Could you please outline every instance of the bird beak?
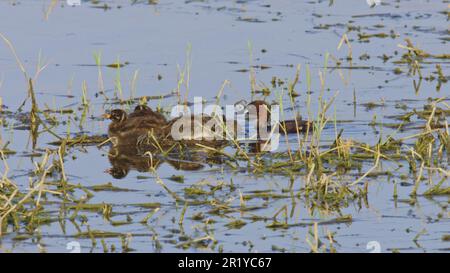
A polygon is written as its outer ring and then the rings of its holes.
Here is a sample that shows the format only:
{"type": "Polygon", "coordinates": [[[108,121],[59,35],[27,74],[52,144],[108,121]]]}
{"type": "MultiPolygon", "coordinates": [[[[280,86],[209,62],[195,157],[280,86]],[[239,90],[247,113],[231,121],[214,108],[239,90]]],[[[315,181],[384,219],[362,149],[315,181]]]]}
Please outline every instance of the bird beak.
{"type": "Polygon", "coordinates": [[[101,116],[101,117],[105,119],[110,119],[111,118],[111,114],[107,113],[106,113],[101,116]]]}

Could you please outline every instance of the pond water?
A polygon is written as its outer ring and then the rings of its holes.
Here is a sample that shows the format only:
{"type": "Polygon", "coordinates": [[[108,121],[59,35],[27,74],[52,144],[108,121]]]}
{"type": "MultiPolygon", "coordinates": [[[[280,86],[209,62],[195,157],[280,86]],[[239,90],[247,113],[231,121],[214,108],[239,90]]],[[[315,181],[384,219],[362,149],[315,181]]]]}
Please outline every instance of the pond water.
{"type": "MultiPolygon", "coordinates": [[[[402,153],[407,153],[417,139],[411,136],[422,132],[428,120],[416,118],[400,131],[397,116],[424,110],[424,106],[437,99],[444,110],[442,123],[448,122],[450,91],[447,81],[450,70],[449,51],[449,1],[385,0],[372,8],[363,0],[333,1],[300,1],[292,0],[262,1],[243,0],[235,1],[208,0],[186,1],[81,1],[81,5],[72,7],[64,1],[0,1],[0,32],[12,45],[0,40],[0,95],[2,107],[1,147],[16,152],[6,155],[0,170],[26,194],[31,182],[40,177],[36,170],[48,150],[55,151],[58,147],[50,143],[66,137],[74,138],[79,135],[106,136],[109,122],[100,117],[107,109],[135,107],[117,102],[148,96],[148,106],[169,111],[179,100],[177,90],[192,103],[196,96],[213,103],[220,92],[220,105],[233,104],[240,100],[264,99],[269,102],[283,102],[286,116],[295,116],[287,91],[299,68],[299,80],[295,88],[295,109],[305,118],[318,119],[319,100],[334,100],[327,112],[329,119],[321,134],[321,145],[331,145],[341,129],[343,139],[374,145],[390,136],[403,140],[402,153]],[[33,81],[36,102],[47,125],[39,127],[37,137],[33,137],[27,119],[31,106],[28,83],[15,57],[14,52],[33,81]],[[419,71],[403,57],[413,45],[431,55],[421,60],[419,71]],[[100,56],[102,66],[97,66],[95,56],[100,56]]],[[[155,156],[156,172],[149,171],[149,157],[123,154],[123,158],[111,157],[116,152],[109,145],[76,145],[65,148],[64,171],[68,183],[79,186],[66,198],[48,191],[42,199],[41,222],[30,231],[23,222],[17,230],[10,224],[0,237],[0,252],[68,252],[70,242],[80,244],[81,252],[124,251],[151,252],[309,252],[317,246],[319,251],[370,252],[374,243],[383,252],[449,252],[449,194],[421,195],[438,182],[448,190],[448,154],[432,166],[441,168],[442,172],[422,171],[426,178],[417,187],[418,196],[410,197],[418,179],[409,170],[407,160],[385,160],[356,184],[355,193],[367,187],[365,198],[347,196],[338,202],[302,195],[309,172],[256,172],[244,160],[236,169],[227,164],[228,159],[213,160],[203,151],[181,159],[174,154],[155,156]],[[118,165],[127,171],[117,180],[106,171],[118,165]]],[[[361,161],[359,169],[335,177],[330,166],[328,174],[341,184],[352,183],[373,167],[375,156],[361,161]]],[[[285,155],[297,138],[296,134],[282,139],[276,155],[285,155]]],[[[48,175],[48,190],[61,191],[51,182],[58,180],[57,175],[48,175]]],[[[9,206],[2,200],[3,212],[9,206]]],[[[58,161],[54,153],[49,159],[58,161]]]]}

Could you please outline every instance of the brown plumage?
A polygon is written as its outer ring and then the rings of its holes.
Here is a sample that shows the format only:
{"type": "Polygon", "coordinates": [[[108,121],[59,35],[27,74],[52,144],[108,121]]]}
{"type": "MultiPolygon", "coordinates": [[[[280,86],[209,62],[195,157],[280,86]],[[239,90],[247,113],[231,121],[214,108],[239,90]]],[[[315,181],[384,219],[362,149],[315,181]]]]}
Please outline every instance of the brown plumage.
{"type": "MultiPolygon", "coordinates": [[[[108,130],[108,134],[111,139],[114,146],[139,145],[173,145],[174,142],[181,141],[187,144],[194,144],[198,143],[210,146],[220,146],[227,142],[227,137],[234,137],[238,131],[238,126],[236,122],[232,123],[234,127],[234,135],[226,134],[219,130],[217,126],[222,126],[222,122],[216,121],[214,127],[206,131],[204,126],[201,131],[194,129],[200,127],[210,124],[214,117],[203,115],[197,118],[194,115],[178,117],[168,121],[163,115],[154,111],[150,107],[143,105],[138,105],[133,112],[129,114],[120,109],[114,109],[109,114],[105,114],[104,117],[112,120],[108,130]],[[181,138],[171,134],[174,125],[179,125],[179,122],[191,122],[191,131],[181,138]]],[[[270,105],[261,100],[256,100],[246,105],[249,112],[249,119],[258,119],[258,128],[265,125],[266,132],[270,132],[270,105]]],[[[298,119],[281,121],[279,127],[279,132],[283,134],[300,133],[305,132],[312,129],[311,123],[300,118],[296,118],[298,119]]]]}
{"type": "Polygon", "coordinates": [[[137,141],[140,136],[148,134],[149,131],[158,131],[154,129],[156,129],[166,125],[166,122],[159,117],[149,114],[145,115],[143,112],[136,111],[129,115],[124,111],[120,109],[114,109],[108,114],[103,115],[104,119],[105,118],[111,119],[112,121],[108,129],[108,134],[114,146],[121,145],[136,145],[137,141]]]}
{"type": "Polygon", "coordinates": [[[160,113],[152,110],[151,108],[145,105],[137,105],[134,110],[135,111],[131,113],[127,116],[130,118],[139,117],[152,118],[156,124],[165,124],[168,122],[167,121],[163,114],[160,113]]]}
{"type": "MultiPolygon", "coordinates": [[[[207,115],[192,115],[188,116],[183,116],[174,118],[158,129],[159,137],[158,141],[162,142],[165,145],[169,146],[174,144],[174,142],[179,142],[188,145],[193,145],[200,144],[213,147],[217,147],[223,145],[227,142],[222,122],[218,119],[207,115]],[[184,127],[184,125],[190,126],[190,130],[184,127]]],[[[147,138],[143,138],[144,142],[152,142],[152,140],[147,138]]],[[[224,119],[223,122],[227,122],[224,119]]]]}
{"type": "Polygon", "coordinates": [[[125,122],[128,118],[127,113],[124,111],[120,109],[114,109],[110,113],[106,113],[101,117],[108,119],[112,121],[108,127],[108,135],[111,137],[115,136],[120,133],[122,129],[126,124],[125,122]]]}
{"type": "MultiPolygon", "coordinates": [[[[267,128],[270,129],[270,125],[271,119],[270,111],[271,109],[269,104],[264,101],[260,100],[256,100],[251,102],[246,106],[249,111],[249,119],[257,118],[258,122],[258,129],[261,124],[267,124],[267,128]],[[254,107],[248,107],[252,105],[254,107]]],[[[280,121],[279,128],[279,132],[283,134],[303,133],[308,130],[312,131],[312,123],[308,121],[305,121],[300,117],[295,118],[297,119],[280,121]]]]}
{"type": "MultiPolygon", "coordinates": [[[[188,117],[184,116],[175,118],[169,121],[162,115],[153,111],[148,106],[139,106],[128,116],[126,112],[120,109],[114,109],[108,114],[103,115],[104,118],[112,119],[108,129],[108,134],[114,146],[141,145],[155,145],[168,146],[173,145],[174,141],[181,141],[186,144],[193,144],[198,143],[210,146],[223,145],[223,139],[216,141],[218,128],[214,126],[211,130],[200,130],[200,135],[194,128],[204,126],[214,118],[204,115],[197,118],[193,115],[188,117]],[[178,122],[191,122],[191,129],[190,134],[185,136],[181,139],[177,139],[176,136],[172,136],[172,127],[178,122]]],[[[217,126],[220,126],[221,122],[216,122],[217,126]]]]}

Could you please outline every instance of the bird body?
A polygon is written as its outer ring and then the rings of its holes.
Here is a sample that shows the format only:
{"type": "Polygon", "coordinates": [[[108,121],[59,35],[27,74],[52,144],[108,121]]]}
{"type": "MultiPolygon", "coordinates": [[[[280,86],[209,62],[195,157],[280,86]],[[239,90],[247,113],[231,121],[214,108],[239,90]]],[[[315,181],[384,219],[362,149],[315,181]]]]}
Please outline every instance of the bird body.
{"type": "Polygon", "coordinates": [[[112,121],[108,128],[108,134],[114,146],[132,145],[136,145],[139,137],[145,135],[149,132],[166,125],[165,117],[156,115],[150,108],[150,111],[143,109],[137,109],[132,113],[128,115],[124,110],[118,109],[114,109],[109,114],[105,114],[104,117],[112,120],[112,121]]]}
{"type": "Polygon", "coordinates": [[[145,105],[145,107],[137,106],[134,112],[127,114],[124,110],[118,109],[114,109],[108,114],[103,115],[104,118],[112,119],[112,121],[108,128],[108,134],[114,146],[141,145],[149,145],[153,143],[158,145],[171,144],[175,141],[182,141],[188,144],[202,143],[210,145],[222,145],[225,135],[220,136],[219,134],[224,132],[218,129],[222,124],[221,120],[205,115],[197,115],[183,116],[167,121],[163,115],[155,112],[145,105]]]}
{"type": "MultiPolygon", "coordinates": [[[[155,145],[160,146],[166,144],[172,144],[179,141],[189,144],[204,144],[210,146],[221,146],[228,140],[235,138],[237,133],[240,128],[236,121],[230,122],[219,118],[206,115],[192,115],[177,117],[169,121],[160,113],[153,111],[150,107],[143,105],[138,105],[131,114],[127,114],[124,110],[118,109],[114,109],[109,113],[102,116],[112,120],[108,128],[108,134],[114,146],[119,146],[155,145]]],[[[258,131],[258,136],[261,129],[270,131],[270,125],[271,113],[270,105],[260,99],[247,104],[248,118],[257,121],[258,131]]],[[[298,118],[294,120],[287,120],[279,122],[279,132],[285,134],[306,132],[312,127],[310,122],[298,118]]]]}
{"type": "MultiPolygon", "coordinates": [[[[271,109],[270,105],[266,102],[261,100],[256,100],[251,102],[247,104],[247,109],[249,113],[249,120],[256,119],[258,122],[258,128],[263,129],[270,129],[271,115],[271,109]],[[268,127],[266,128],[260,128],[260,126],[268,127]]],[[[308,121],[302,120],[301,116],[291,120],[279,121],[279,133],[283,134],[304,133],[309,130],[312,130],[312,123],[308,121]]]]}
{"type": "Polygon", "coordinates": [[[154,111],[149,107],[145,105],[139,105],[135,107],[134,112],[130,113],[128,116],[129,118],[142,117],[153,120],[155,124],[163,124],[167,123],[167,121],[164,115],[158,112],[154,111]]]}

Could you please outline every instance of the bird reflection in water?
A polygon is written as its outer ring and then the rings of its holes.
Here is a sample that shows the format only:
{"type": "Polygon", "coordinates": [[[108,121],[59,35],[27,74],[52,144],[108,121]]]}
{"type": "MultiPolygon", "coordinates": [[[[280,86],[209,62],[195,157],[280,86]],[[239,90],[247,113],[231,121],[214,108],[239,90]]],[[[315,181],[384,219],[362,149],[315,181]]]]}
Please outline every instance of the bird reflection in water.
{"type": "Polygon", "coordinates": [[[138,172],[146,173],[150,173],[158,169],[163,163],[167,163],[176,170],[193,171],[201,170],[206,166],[210,164],[222,164],[222,158],[215,156],[207,156],[203,151],[192,151],[180,153],[179,151],[175,151],[164,157],[157,149],[141,149],[135,146],[112,146],[109,151],[108,158],[111,165],[110,169],[106,170],[114,179],[122,179],[126,177],[130,171],[134,170],[138,172]]]}

